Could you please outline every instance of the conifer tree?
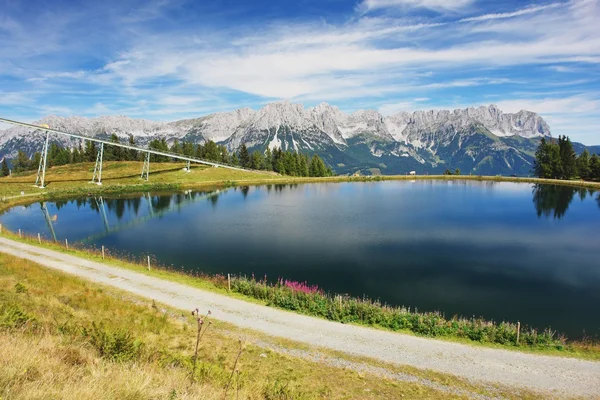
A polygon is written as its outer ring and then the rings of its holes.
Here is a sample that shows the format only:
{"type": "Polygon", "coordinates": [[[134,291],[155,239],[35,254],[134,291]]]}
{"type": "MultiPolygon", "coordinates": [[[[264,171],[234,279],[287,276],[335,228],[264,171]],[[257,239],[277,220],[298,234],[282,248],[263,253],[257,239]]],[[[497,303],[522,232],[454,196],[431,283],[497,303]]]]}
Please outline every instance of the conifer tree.
{"type": "Polygon", "coordinates": [[[31,163],[25,152],[19,150],[17,154],[17,157],[13,164],[13,168],[15,172],[20,172],[25,171],[31,169],[31,163]]]}
{"type": "Polygon", "coordinates": [[[589,153],[586,148],[580,155],[577,159],[576,165],[577,169],[577,174],[581,179],[586,180],[590,178],[591,169],[590,168],[590,157],[589,153]]]}
{"type": "Polygon", "coordinates": [[[576,155],[574,151],[572,143],[567,136],[559,136],[558,145],[559,143],[559,150],[562,167],[562,179],[571,179],[575,176],[576,172],[576,155]]]}
{"type": "MultiPolygon", "coordinates": [[[[139,154],[138,150],[128,149],[128,154],[127,159],[131,161],[137,161],[139,158],[139,154]]],[[[128,143],[131,147],[136,145],[134,136],[130,134],[129,136],[128,143]]]]}
{"type": "Polygon", "coordinates": [[[2,176],[8,176],[10,173],[10,171],[7,164],[6,157],[4,157],[2,162],[1,173],[2,176]]]}
{"type": "Polygon", "coordinates": [[[273,158],[272,153],[269,147],[268,146],[265,153],[265,157],[264,166],[265,170],[273,171],[273,158]]]}
{"type": "Polygon", "coordinates": [[[85,152],[85,157],[86,161],[91,162],[95,162],[97,154],[96,143],[90,140],[86,141],[85,152]]]}
{"type": "Polygon", "coordinates": [[[264,168],[264,158],[263,156],[260,152],[256,151],[251,154],[250,168],[258,170],[260,170],[264,168]]]}
{"type": "Polygon", "coordinates": [[[182,145],[182,151],[184,155],[191,157],[194,155],[194,147],[193,143],[185,141],[184,141],[182,145]]]}
{"type": "Polygon", "coordinates": [[[250,161],[250,155],[247,148],[245,144],[243,143],[240,147],[239,152],[239,156],[238,154],[240,165],[243,167],[249,167],[250,161]]]}
{"type": "Polygon", "coordinates": [[[309,169],[309,173],[311,177],[322,177],[327,176],[327,169],[324,163],[319,156],[315,154],[312,158],[310,164],[309,169]]]}
{"type": "Polygon", "coordinates": [[[590,178],[594,180],[600,181],[600,157],[596,154],[595,154],[591,156],[590,161],[590,178]]]}

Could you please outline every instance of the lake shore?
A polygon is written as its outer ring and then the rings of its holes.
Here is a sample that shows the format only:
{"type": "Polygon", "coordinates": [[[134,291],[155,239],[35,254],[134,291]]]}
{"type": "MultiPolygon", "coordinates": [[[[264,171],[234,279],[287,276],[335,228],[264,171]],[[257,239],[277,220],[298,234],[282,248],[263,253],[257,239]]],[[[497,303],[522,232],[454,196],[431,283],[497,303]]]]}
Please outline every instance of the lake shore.
{"type": "Polygon", "coordinates": [[[412,181],[421,180],[507,182],[558,185],[600,190],[600,182],[595,182],[576,180],[559,180],[528,177],[484,176],[474,175],[421,175],[411,176],[407,175],[373,176],[338,176],[319,178],[306,178],[240,171],[227,170],[223,168],[192,167],[192,173],[183,172],[183,164],[169,163],[153,163],[151,169],[150,181],[144,181],[138,176],[143,164],[139,162],[107,162],[104,168],[102,186],[89,183],[94,164],[86,163],[49,168],[46,176],[47,188],[41,189],[33,186],[36,178],[35,171],[24,174],[0,178],[0,212],[14,205],[89,195],[115,195],[125,193],[133,193],[171,191],[195,189],[217,189],[226,187],[280,184],[391,181],[412,181]]]}
{"type": "MultiPolygon", "coordinates": [[[[256,304],[249,303],[184,284],[163,279],[140,268],[136,271],[116,267],[103,263],[90,261],[74,255],[43,249],[11,240],[0,239],[3,252],[35,262],[54,270],[59,270],[106,286],[124,290],[179,310],[196,306],[214,311],[211,318],[243,328],[292,340],[331,351],[347,353],[354,357],[365,357],[392,365],[402,365],[454,375],[458,378],[471,382],[540,393],[552,393],[556,395],[593,397],[598,391],[597,382],[593,379],[600,365],[596,362],[507,351],[441,341],[382,331],[351,325],[347,325],[299,315],[256,304]]],[[[524,396],[514,393],[508,398],[524,396]]]]}

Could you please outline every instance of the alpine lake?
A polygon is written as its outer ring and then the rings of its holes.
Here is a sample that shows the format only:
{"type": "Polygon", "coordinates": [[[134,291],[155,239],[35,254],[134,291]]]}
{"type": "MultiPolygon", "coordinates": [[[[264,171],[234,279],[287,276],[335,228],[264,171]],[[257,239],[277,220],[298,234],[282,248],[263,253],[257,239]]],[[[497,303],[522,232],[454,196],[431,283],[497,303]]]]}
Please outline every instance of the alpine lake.
{"type": "Polygon", "coordinates": [[[139,260],[150,254],[164,266],[212,274],[240,274],[275,281],[280,277],[316,285],[326,291],[376,299],[391,305],[402,305],[421,311],[440,311],[447,316],[483,317],[490,320],[520,322],[541,329],[549,327],[573,339],[600,336],[600,194],[592,190],[561,186],[456,180],[434,180],[333,183],[240,187],[211,192],[149,193],[116,197],[90,197],[18,206],[0,215],[0,223],[14,231],[20,229],[30,235],[97,248],[104,246],[114,254],[126,254],[139,260]]]}

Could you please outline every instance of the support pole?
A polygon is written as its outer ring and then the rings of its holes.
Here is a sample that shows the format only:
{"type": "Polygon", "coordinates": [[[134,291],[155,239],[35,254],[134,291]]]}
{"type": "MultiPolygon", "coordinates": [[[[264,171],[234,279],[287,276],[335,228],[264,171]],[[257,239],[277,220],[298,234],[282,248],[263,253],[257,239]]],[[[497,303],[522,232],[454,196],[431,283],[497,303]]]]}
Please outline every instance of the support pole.
{"type": "Polygon", "coordinates": [[[37,235],[38,239],[38,243],[41,244],[41,237],[39,232],[37,235]]]}
{"type": "Polygon", "coordinates": [[[97,154],[96,163],[93,176],[91,183],[95,183],[98,185],[102,185],[101,179],[102,177],[102,173],[103,151],[103,147],[104,143],[100,143],[100,147],[97,154]]]}
{"type": "Polygon", "coordinates": [[[147,256],[148,271],[150,271],[151,267],[150,262],[150,256],[147,256]]]}
{"type": "Polygon", "coordinates": [[[69,250],[68,239],[65,239],[65,244],[67,252],[69,250]]]}
{"type": "Polygon", "coordinates": [[[143,169],[142,168],[141,178],[146,180],[147,182],[149,179],[149,172],[150,158],[150,154],[151,153],[147,152],[144,160],[143,169]]]}
{"type": "Polygon", "coordinates": [[[49,132],[47,132],[45,143],[42,152],[40,159],[40,163],[38,169],[35,186],[41,188],[45,188],[44,183],[45,185],[45,177],[47,161],[47,157],[49,140],[49,132]]]}
{"type": "Polygon", "coordinates": [[[105,248],[103,244],[102,246],[102,258],[104,261],[105,257],[105,248]]]}

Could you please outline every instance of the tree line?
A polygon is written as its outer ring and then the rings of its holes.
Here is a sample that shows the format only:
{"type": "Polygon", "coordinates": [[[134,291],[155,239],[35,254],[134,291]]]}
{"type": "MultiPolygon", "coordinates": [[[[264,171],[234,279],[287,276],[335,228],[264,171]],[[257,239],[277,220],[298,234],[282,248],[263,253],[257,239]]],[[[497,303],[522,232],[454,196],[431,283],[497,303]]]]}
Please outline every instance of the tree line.
{"type": "Polygon", "coordinates": [[[567,180],[577,178],[585,180],[600,180],[600,157],[596,154],[591,155],[586,148],[578,157],[575,152],[571,140],[566,136],[559,136],[558,141],[541,139],[540,144],[535,154],[534,171],[535,176],[542,178],[559,179],[567,180]]]}
{"type": "MultiPolygon", "coordinates": [[[[283,175],[309,177],[319,177],[332,176],[333,172],[316,153],[311,158],[306,154],[289,151],[283,151],[279,148],[273,150],[269,148],[264,152],[255,151],[250,153],[245,144],[241,145],[238,151],[230,153],[224,145],[219,145],[212,141],[201,144],[175,140],[170,147],[165,138],[150,140],[149,149],[188,156],[230,165],[259,170],[273,171],[283,175]]],[[[95,142],[87,141],[83,147],[81,143],[73,148],[64,148],[55,143],[50,144],[47,158],[48,166],[56,166],[96,161],[98,146],[95,142]]],[[[103,159],[107,161],[142,161],[143,155],[139,151],[113,146],[104,146],[103,159]]],[[[13,171],[17,173],[37,168],[42,154],[37,151],[31,159],[22,151],[18,151],[17,157],[13,162],[13,171]]],[[[181,161],[167,156],[151,154],[151,162],[179,162],[181,161]]],[[[2,176],[10,174],[5,159],[2,164],[2,176]]],[[[119,137],[112,133],[110,141],[114,143],[120,143],[119,137]]],[[[134,137],[130,134],[127,145],[136,146],[134,137]]]]}

